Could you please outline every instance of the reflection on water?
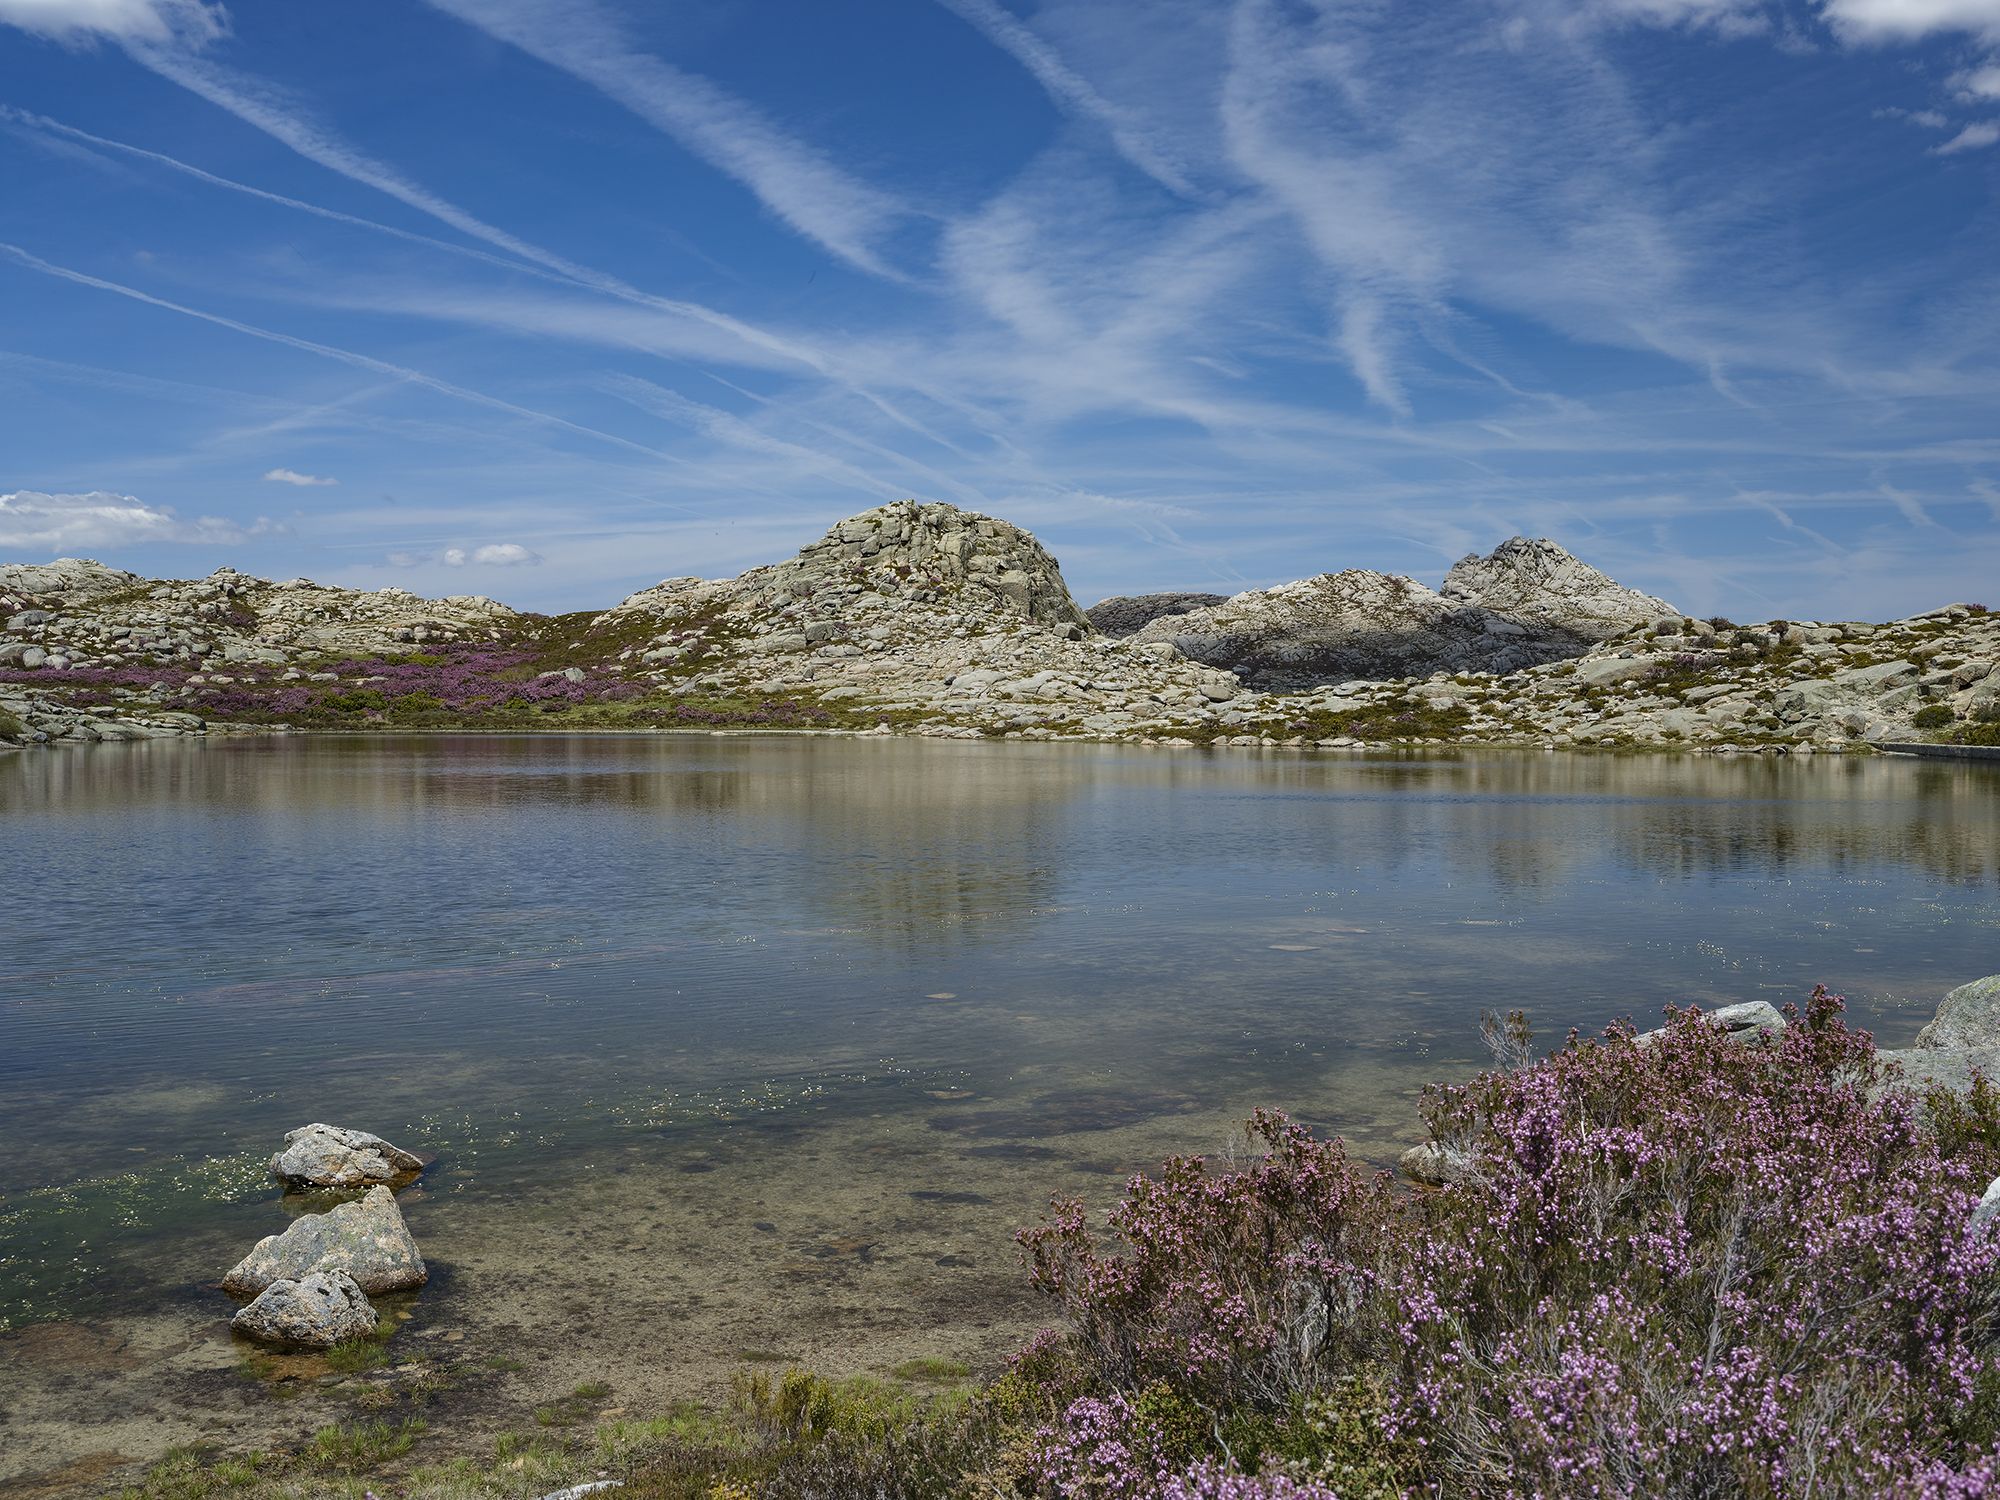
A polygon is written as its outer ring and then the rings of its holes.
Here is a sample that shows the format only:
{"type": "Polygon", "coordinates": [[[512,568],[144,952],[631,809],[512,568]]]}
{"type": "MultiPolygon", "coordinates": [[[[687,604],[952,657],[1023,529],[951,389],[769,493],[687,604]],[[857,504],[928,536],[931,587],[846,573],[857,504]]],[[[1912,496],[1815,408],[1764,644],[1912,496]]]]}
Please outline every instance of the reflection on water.
{"type": "MultiPolygon", "coordinates": [[[[1523,1006],[1546,1038],[1674,1003],[1796,998],[1824,979],[1890,1042],[1906,1040],[1948,986],[2000,967],[2000,776],[1988,767],[1875,760],[1631,759],[1523,754],[1431,759],[813,739],[468,737],[105,745],[0,759],[0,863],[11,889],[0,962],[0,1138],[34,1145],[0,1157],[0,1325],[94,1329],[35,1349],[125,1339],[119,1369],[48,1375],[49,1407],[14,1407],[24,1473],[73,1457],[60,1380],[111,1382],[137,1423],[177,1403],[208,1424],[275,1420],[243,1396],[167,1394],[161,1360],[231,1362],[217,1298],[202,1286],[274,1224],[260,1164],[284,1129],[320,1117],[372,1128],[439,1157],[407,1211],[440,1276],[418,1307],[488,1347],[538,1347],[556,1381],[579,1277],[609,1277],[676,1330],[678,1358],[660,1369],[657,1325],[599,1328],[592,1356],[658,1397],[699,1386],[747,1348],[780,1347],[855,1367],[928,1349],[988,1354],[1026,1325],[1005,1236],[1054,1188],[1094,1191],[1166,1151],[1213,1146],[1251,1105],[1279,1102],[1383,1161],[1408,1139],[1421,1084],[1472,1065],[1479,1011],[1523,1006]],[[505,1318],[473,1294],[506,1284],[505,1318]]],[[[0,1376],[27,1359],[19,1334],[0,1340],[0,1376]]]]}

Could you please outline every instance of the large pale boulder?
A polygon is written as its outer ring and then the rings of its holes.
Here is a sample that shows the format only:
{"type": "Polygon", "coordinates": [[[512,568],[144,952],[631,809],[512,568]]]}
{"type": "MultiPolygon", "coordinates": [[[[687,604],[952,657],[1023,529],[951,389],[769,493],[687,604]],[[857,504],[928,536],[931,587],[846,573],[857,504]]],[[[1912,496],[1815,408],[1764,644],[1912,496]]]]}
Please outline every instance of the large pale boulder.
{"type": "Polygon", "coordinates": [[[315,1122],[287,1133],[284,1148],[271,1159],[270,1174],[292,1188],[343,1189],[395,1183],[422,1171],[421,1159],[370,1133],[315,1122]]]}
{"type": "Polygon", "coordinates": [[[1917,1035],[1915,1046],[1921,1049],[2000,1047],[2000,975],[1993,975],[1959,986],[1945,995],[1934,1018],[1917,1035]]]}
{"type": "Polygon", "coordinates": [[[276,1281],[302,1278],[311,1272],[339,1270],[348,1273],[365,1293],[376,1293],[414,1288],[428,1280],[427,1268],[389,1188],[375,1185],[361,1199],[297,1219],[282,1234],[265,1237],[223,1280],[224,1289],[242,1297],[260,1293],[276,1281]]]}
{"type": "MultiPolygon", "coordinates": [[[[1730,1040],[1750,1044],[1764,1044],[1777,1041],[1786,1029],[1786,1022],[1782,1013],[1767,1001],[1757,1000],[1724,1006],[1700,1013],[1701,1022],[1719,1030],[1730,1040]]],[[[1662,1028],[1641,1034],[1634,1039],[1641,1045],[1649,1044],[1666,1033],[1662,1028]]]]}
{"type": "Polygon", "coordinates": [[[355,1279],[342,1269],[310,1272],[298,1278],[274,1281],[231,1319],[232,1330],[268,1344],[289,1349],[327,1349],[342,1341],[374,1333],[379,1316],[355,1279]]]}

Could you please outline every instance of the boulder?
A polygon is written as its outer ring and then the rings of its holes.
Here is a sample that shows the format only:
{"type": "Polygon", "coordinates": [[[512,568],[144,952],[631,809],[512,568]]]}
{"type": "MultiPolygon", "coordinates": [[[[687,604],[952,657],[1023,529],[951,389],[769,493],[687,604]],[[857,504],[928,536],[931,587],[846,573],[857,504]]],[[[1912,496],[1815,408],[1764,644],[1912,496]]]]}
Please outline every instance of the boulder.
{"type": "Polygon", "coordinates": [[[298,1278],[277,1279],[232,1317],[231,1330],[268,1344],[287,1349],[327,1349],[342,1341],[372,1335],[378,1324],[377,1312],[353,1277],[343,1270],[312,1271],[298,1278]]]}
{"type": "Polygon", "coordinates": [[[342,1189],[394,1183],[422,1172],[422,1160],[370,1133],[315,1122],[286,1134],[285,1147],[270,1160],[271,1175],[293,1189],[342,1189]]]}
{"type": "Polygon", "coordinates": [[[1748,1041],[1774,1040],[1783,1033],[1787,1024],[1782,1014],[1768,1002],[1759,1000],[1726,1006],[1703,1013],[1703,1020],[1718,1027],[1734,1039],[1748,1041]]]}
{"type": "Polygon", "coordinates": [[[370,1294],[420,1287],[429,1274],[390,1189],[377,1185],[360,1199],[295,1221],[282,1234],[265,1237],[223,1280],[224,1289],[242,1297],[260,1293],[276,1281],[301,1278],[312,1272],[338,1270],[348,1273],[362,1290],[370,1294]]]}
{"type": "Polygon", "coordinates": [[[1993,975],[1956,987],[1944,997],[1933,1020],[1918,1033],[1915,1043],[1917,1049],[1961,1049],[2000,1046],[2000,975],[1993,975]]]}
{"type": "Polygon", "coordinates": [[[1972,1225],[1976,1228],[1984,1228],[2000,1216],[2000,1178],[1996,1178],[1988,1186],[1975,1208],[1972,1218],[1972,1225]]]}
{"type": "MultiPolygon", "coordinates": [[[[1787,1027],[1784,1015],[1768,1002],[1759,1000],[1734,1004],[1701,1013],[1700,1020],[1719,1029],[1731,1040],[1746,1043],[1758,1044],[1777,1041],[1787,1027]]],[[[1638,1035],[1636,1042],[1648,1044],[1665,1033],[1662,1028],[1638,1035]]]]}

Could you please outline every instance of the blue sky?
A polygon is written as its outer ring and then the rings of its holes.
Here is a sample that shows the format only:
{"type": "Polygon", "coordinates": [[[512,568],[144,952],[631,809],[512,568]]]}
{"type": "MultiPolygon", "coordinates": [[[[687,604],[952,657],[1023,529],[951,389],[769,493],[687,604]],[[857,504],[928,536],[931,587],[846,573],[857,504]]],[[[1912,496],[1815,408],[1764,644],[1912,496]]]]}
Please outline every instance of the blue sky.
{"type": "Polygon", "coordinates": [[[598,606],[667,575],[720,575],[785,556],[840,517],[902,495],[948,500],[1026,524],[1055,550],[1079,596],[1163,588],[1234,590],[1354,565],[1436,579],[1454,558],[1518,532],[1552,536],[1612,573],[1700,612],[1830,618],[1899,614],[2000,589],[2000,0],[856,0],[369,0],[297,5],[160,0],[0,0],[0,557],[88,555],[158,575],[197,576],[225,562],[270,576],[492,596],[540,609],[598,606]]]}

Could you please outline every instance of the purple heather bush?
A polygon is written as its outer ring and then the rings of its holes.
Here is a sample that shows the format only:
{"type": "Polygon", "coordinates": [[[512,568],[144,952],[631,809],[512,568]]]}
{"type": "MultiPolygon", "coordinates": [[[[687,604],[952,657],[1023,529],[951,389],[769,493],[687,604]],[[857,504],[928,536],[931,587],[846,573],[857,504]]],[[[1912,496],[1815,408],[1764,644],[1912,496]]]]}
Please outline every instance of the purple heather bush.
{"type": "Polygon", "coordinates": [[[1064,1200],[1021,1239],[1035,1282],[1064,1306],[1066,1328],[1027,1352],[1013,1377],[1040,1381],[1047,1414],[1028,1447],[1026,1483],[1043,1496],[1384,1494],[1606,1496],[1984,1495],[1993,1492],[2000,1413],[2000,1240],[1971,1225],[1971,1207],[1999,1164],[1990,1129],[1938,1127],[1911,1094],[1891,1088],[1869,1035],[1843,1025],[1839,1000],[1820,990],[1775,1041],[1744,1043],[1686,1011],[1646,1040],[1624,1025],[1569,1042],[1549,1058],[1429,1092],[1424,1106],[1433,1141],[1467,1163],[1451,1186],[1412,1194],[1275,1113],[1252,1119],[1245,1158],[1215,1163],[1184,1157],[1136,1179],[1099,1233],[1078,1201],[1064,1200]]]}

